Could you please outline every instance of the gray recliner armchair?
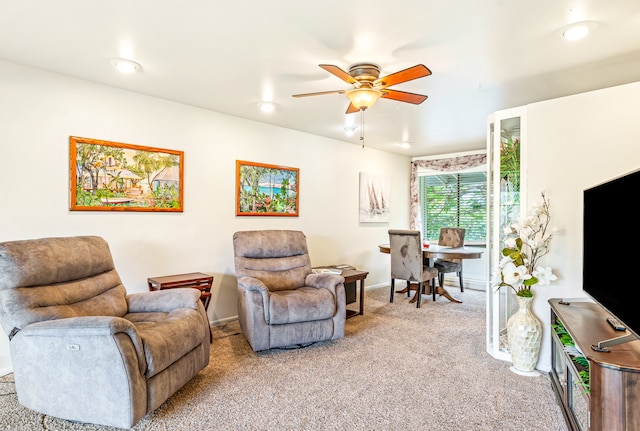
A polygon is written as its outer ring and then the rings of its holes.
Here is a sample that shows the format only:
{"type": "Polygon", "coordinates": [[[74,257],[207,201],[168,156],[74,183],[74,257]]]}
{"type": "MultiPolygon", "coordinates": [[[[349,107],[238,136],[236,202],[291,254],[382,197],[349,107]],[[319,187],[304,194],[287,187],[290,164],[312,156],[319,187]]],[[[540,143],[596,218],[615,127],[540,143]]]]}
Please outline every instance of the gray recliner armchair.
{"type": "Polygon", "coordinates": [[[9,340],[18,401],[26,407],[41,413],[68,420],[126,428],[130,428],[146,415],[158,407],[209,363],[209,323],[197,289],[188,288],[127,294],[114,265],[108,245],[104,239],[96,236],[33,239],[0,243],[0,322],[9,340]]]}
{"type": "Polygon", "coordinates": [[[238,280],[238,312],[240,328],[254,351],[306,344],[343,337],[346,317],[346,302],[343,276],[327,273],[313,274],[307,247],[306,237],[302,231],[282,230],[237,231],[233,236],[236,275],[238,280]]]}

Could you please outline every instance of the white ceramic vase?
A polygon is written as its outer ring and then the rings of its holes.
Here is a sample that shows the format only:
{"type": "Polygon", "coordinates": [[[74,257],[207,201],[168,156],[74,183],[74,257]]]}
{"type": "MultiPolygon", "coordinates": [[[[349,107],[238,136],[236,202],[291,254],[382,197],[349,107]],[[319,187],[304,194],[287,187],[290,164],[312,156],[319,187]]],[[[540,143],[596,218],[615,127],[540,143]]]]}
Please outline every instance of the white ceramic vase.
{"type": "Polygon", "coordinates": [[[523,297],[517,296],[519,308],[517,312],[510,317],[507,323],[507,336],[513,364],[512,371],[519,374],[528,375],[540,375],[535,369],[539,355],[541,343],[541,323],[537,317],[532,313],[531,308],[533,297],[523,297]]]}

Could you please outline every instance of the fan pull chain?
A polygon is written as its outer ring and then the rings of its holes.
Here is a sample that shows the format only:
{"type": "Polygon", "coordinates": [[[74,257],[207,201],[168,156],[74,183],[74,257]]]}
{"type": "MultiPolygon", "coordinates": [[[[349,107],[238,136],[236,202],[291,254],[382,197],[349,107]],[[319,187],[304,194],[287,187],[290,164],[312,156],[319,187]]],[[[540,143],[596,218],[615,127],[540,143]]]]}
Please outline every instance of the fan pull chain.
{"type": "Polygon", "coordinates": [[[364,109],[362,109],[360,110],[361,114],[361,128],[360,126],[361,132],[360,140],[362,143],[362,148],[364,148],[364,109]]]}

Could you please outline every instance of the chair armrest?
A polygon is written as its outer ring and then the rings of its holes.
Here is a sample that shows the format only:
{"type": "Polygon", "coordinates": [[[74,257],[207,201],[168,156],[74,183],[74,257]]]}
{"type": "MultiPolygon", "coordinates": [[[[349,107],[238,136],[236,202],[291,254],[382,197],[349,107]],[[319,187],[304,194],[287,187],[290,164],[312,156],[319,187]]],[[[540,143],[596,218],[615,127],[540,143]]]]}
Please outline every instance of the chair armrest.
{"type": "Polygon", "coordinates": [[[335,295],[337,286],[344,283],[344,277],[338,274],[324,273],[312,274],[307,275],[304,283],[308,286],[316,288],[324,288],[329,290],[335,295]]]}
{"type": "Polygon", "coordinates": [[[175,288],[150,292],[133,293],[127,295],[128,313],[151,312],[170,312],[176,309],[183,308],[187,308],[198,309],[198,304],[200,301],[201,292],[197,289],[193,288],[175,288]]]}
{"type": "Polygon", "coordinates": [[[264,295],[268,295],[269,291],[268,287],[260,280],[256,278],[247,276],[243,276],[238,278],[238,285],[242,286],[246,290],[257,291],[264,295]]]}
{"type": "Polygon", "coordinates": [[[58,338],[63,339],[67,338],[71,340],[77,339],[80,337],[90,337],[97,338],[102,336],[110,338],[119,333],[127,335],[131,341],[135,349],[138,361],[138,366],[141,374],[146,367],[146,360],[144,354],[144,349],[142,341],[133,323],[123,318],[114,316],[81,316],[76,317],[44,321],[31,324],[22,329],[19,333],[21,337],[29,338],[32,337],[45,337],[50,340],[58,338]]]}
{"type": "Polygon", "coordinates": [[[114,316],[83,316],[44,321],[31,324],[21,330],[23,336],[89,336],[112,335],[119,332],[124,332],[133,337],[138,337],[137,331],[133,323],[123,318],[114,316]]]}
{"type": "Polygon", "coordinates": [[[237,278],[238,287],[239,291],[250,292],[256,292],[260,294],[262,298],[263,304],[263,308],[264,318],[266,322],[270,322],[269,309],[269,294],[270,292],[267,286],[260,280],[256,278],[247,276],[242,276],[237,278]]]}

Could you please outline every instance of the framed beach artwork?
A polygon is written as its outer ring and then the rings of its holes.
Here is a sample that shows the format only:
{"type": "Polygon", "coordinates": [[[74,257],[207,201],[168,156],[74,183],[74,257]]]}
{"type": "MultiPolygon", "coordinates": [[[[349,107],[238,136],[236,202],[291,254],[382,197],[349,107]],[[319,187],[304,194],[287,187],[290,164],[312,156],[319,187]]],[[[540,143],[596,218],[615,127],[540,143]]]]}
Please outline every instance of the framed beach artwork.
{"type": "Polygon", "coordinates": [[[236,160],[236,216],[298,216],[299,200],[299,169],[295,168],[236,160]]]}
{"type": "Polygon", "coordinates": [[[94,139],[70,136],[70,209],[74,211],[130,211],[183,212],[183,152],[94,139]]]}
{"type": "Polygon", "coordinates": [[[391,184],[389,176],[371,173],[360,172],[359,185],[359,222],[389,222],[390,218],[390,192],[391,184]]]}

